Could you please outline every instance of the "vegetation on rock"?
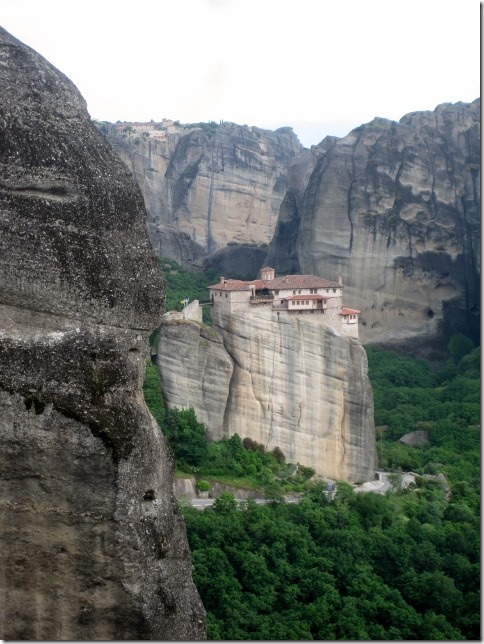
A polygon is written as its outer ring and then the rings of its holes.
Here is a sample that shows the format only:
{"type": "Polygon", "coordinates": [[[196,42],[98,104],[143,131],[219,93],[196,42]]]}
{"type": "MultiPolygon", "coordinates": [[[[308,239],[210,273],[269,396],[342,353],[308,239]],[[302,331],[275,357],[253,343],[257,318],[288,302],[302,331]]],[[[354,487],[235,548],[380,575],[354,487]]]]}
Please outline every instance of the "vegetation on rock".
{"type": "Polygon", "coordinates": [[[266,492],[272,497],[276,494],[293,491],[301,491],[307,488],[307,483],[314,474],[314,469],[294,464],[286,464],[282,451],[277,447],[268,453],[263,446],[247,437],[242,440],[238,434],[215,442],[208,441],[205,425],[197,420],[193,408],[183,409],[166,409],[162,395],[160,378],[156,366],[147,363],[144,385],[144,394],[147,404],[169,442],[175,456],[177,472],[194,475],[199,479],[217,481],[245,488],[259,489],[262,493],[266,492]]]}
{"type": "MultiPolygon", "coordinates": [[[[175,261],[168,258],[162,257],[160,261],[163,271],[166,287],[166,311],[181,311],[184,306],[184,301],[186,297],[191,301],[198,299],[200,302],[209,300],[209,295],[208,286],[218,282],[219,276],[214,270],[208,269],[204,272],[191,272],[184,269],[175,261]]],[[[203,307],[204,322],[211,324],[210,315],[210,307],[203,307]]]]}
{"type": "Polygon", "coordinates": [[[421,471],[416,489],[397,489],[384,495],[355,493],[351,485],[340,483],[331,501],[323,484],[314,484],[299,504],[276,503],[260,507],[250,500],[236,505],[229,495],[204,513],[190,507],[183,508],[195,568],[194,579],[208,613],[208,639],[245,640],[250,639],[273,640],[307,639],[330,640],[463,640],[480,638],[480,599],[479,430],[471,424],[476,420],[462,405],[478,405],[479,359],[480,351],[477,347],[455,362],[452,358],[444,371],[434,375],[424,363],[376,349],[370,349],[370,376],[375,384],[376,412],[389,414],[388,396],[393,392],[393,414],[404,407],[415,423],[428,416],[427,401],[434,411],[443,407],[430,432],[430,445],[413,448],[395,442],[396,429],[382,441],[381,456],[387,466],[389,452],[393,469],[421,471]],[[444,473],[452,488],[449,499],[439,479],[423,479],[426,472],[444,473]],[[403,389],[415,395],[413,404],[401,400],[403,389]],[[391,363],[395,369],[394,379],[388,378],[391,363]]]}
{"type": "MultiPolygon", "coordinates": [[[[339,482],[333,495],[322,482],[301,482],[302,498],[299,504],[284,504],[282,494],[297,468],[286,462],[278,449],[269,454],[256,442],[236,436],[203,446],[204,426],[198,422],[192,410],[164,410],[156,368],[149,365],[144,389],[147,402],[171,442],[179,466],[208,481],[211,475],[238,477],[263,486],[272,503],[261,507],[251,500],[237,503],[232,494],[223,493],[211,508],[202,512],[184,504],[183,509],[194,566],[194,580],[208,614],[208,640],[312,640],[464,640],[480,639],[480,350],[460,333],[449,342],[449,359],[444,369],[435,372],[426,362],[368,346],[369,373],[374,392],[380,469],[392,470],[392,490],[385,495],[356,493],[352,485],[339,482]],[[424,429],[429,441],[415,446],[398,441],[406,433],[424,429]],[[400,474],[411,471],[417,474],[415,485],[403,489],[400,474]],[[194,450],[182,441],[193,441],[194,450]]],[[[311,474],[299,465],[297,475],[311,479],[311,474]]]]}

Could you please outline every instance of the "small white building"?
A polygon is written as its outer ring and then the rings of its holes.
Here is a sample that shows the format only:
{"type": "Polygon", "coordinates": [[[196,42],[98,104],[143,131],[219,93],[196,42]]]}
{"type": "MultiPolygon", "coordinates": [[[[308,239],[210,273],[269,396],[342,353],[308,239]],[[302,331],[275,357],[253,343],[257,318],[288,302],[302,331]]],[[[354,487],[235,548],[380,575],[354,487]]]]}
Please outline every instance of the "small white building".
{"type": "Polygon", "coordinates": [[[358,316],[361,312],[359,310],[351,309],[344,306],[341,310],[340,315],[342,319],[342,331],[347,335],[354,337],[359,337],[358,324],[358,316]]]}
{"type": "Polygon", "coordinates": [[[209,287],[210,293],[210,299],[213,306],[221,307],[224,311],[232,312],[250,309],[250,300],[252,292],[251,288],[248,283],[240,280],[232,280],[221,277],[219,283],[209,287]]]}

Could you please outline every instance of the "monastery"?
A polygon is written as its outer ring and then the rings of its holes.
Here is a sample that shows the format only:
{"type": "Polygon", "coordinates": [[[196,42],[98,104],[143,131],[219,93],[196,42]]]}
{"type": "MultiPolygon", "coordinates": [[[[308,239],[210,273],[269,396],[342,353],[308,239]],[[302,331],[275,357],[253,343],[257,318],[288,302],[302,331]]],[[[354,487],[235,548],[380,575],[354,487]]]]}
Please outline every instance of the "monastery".
{"type": "Polygon", "coordinates": [[[220,278],[220,282],[209,287],[212,306],[230,313],[256,309],[260,307],[270,307],[279,314],[290,315],[306,315],[319,316],[322,323],[345,335],[358,338],[358,316],[360,311],[343,306],[343,286],[341,278],[337,283],[312,275],[289,275],[276,277],[274,268],[265,267],[260,270],[260,278],[248,281],[220,278]]]}

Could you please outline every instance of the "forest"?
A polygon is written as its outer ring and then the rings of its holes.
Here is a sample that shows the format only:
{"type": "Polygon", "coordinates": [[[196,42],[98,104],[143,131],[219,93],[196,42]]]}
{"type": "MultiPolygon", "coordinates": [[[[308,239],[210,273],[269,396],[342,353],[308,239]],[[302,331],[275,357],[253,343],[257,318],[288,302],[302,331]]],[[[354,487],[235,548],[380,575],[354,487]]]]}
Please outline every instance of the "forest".
{"type": "Polygon", "coordinates": [[[341,480],[331,495],[324,481],[315,481],[314,472],[285,462],[281,452],[266,453],[263,447],[238,436],[215,443],[206,441],[206,428],[198,422],[193,410],[165,410],[156,368],[149,364],[145,381],[145,398],[173,449],[179,473],[188,472],[206,484],[226,476],[263,490],[270,502],[262,507],[251,500],[239,502],[230,493],[221,494],[210,509],[201,511],[181,502],[194,566],[193,577],[207,612],[208,640],[480,640],[480,348],[459,333],[448,342],[448,361],[438,369],[419,359],[407,357],[373,346],[366,347],[374,397],[379,468],[392,472],[392,490],[384,495],[356,492],[353,486],[341,480]],[[424,442],[410,446],[399,439],[413,431],[423,432],[424,442]],[[415,484],[403,489],[400,474],[410,471],[416,473],[415,484]],[[295,489],[301,496],[299,503],[284,503],[282,494],[295,489]]]}

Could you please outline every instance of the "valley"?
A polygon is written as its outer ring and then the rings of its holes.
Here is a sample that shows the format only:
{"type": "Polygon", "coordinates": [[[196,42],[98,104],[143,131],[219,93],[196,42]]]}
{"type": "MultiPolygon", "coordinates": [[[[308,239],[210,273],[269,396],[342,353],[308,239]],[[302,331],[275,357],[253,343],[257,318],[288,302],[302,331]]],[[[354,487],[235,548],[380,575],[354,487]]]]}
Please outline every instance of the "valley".
{"type": "Polygon", "coordinates": [[[5,640],[75,641],[318,640],[478,640],[480,635],[480,101],[439,104],[433,111],[408,113],[397,122],[378,117],[341,137],[328,137],[306,150],[289,126],[272,130],[226,122],[93,122],[83,95],[60,70],[0,27],[0,337],[1,635],[5,640]]]}

